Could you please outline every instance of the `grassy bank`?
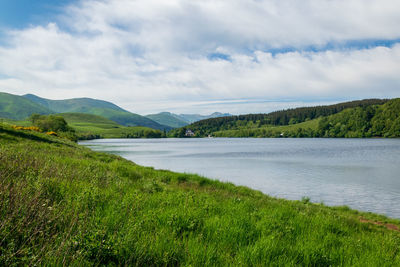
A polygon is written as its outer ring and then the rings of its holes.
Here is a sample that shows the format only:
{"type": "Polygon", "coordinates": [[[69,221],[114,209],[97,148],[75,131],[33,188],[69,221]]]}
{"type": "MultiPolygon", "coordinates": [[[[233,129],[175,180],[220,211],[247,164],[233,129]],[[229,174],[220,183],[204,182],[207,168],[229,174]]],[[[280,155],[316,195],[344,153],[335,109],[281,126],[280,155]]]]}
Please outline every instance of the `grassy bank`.
{"type": "Polygon", "coordinates": [[[142,167],[116,156],[95,152],[63,139],[29,131],[18,131],[0,124],[0,265],[79,265],[98,264],[121,265],[190,265],[194,266],[215,265],[292,265],[309,266],[332,265],[393,266],[400,265],[399,247],[400,243],[399,221],[373,214],[356,212],[345,207],[328,207],[303,201],[289,201],[269,197],[257,191],[211,180],[195,175],[182,174],[142,167]]]}

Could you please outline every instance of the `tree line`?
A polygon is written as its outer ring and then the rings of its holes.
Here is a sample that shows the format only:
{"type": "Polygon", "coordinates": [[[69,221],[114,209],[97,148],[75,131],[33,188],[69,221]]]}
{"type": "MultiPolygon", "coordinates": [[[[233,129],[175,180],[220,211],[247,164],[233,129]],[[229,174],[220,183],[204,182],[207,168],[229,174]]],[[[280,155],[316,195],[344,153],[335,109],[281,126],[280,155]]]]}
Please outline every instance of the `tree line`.
{"type": "Polygon", "coordinates": [[[252,114],[218,118],[204,120],[192,124],[184,128],[176,129],[170,132],[170,136],[175,137],[181,137],[186,129],[191,129],[197,137],[203,137],[209,135],[225,137],[375,137],[396,137],[400,136],[400,99],[389,100],[373,99],[362,100],[342,103],[333,105],[312,107],[305,107],[273,112],[268,114],[252,114]],[[291,127],[287,125],[293,125],[315,119],[319,118],[318,126],[313,128],[291,127]],[[284,130],[276,126],[288,126],[284,130]]]}
{"type": "MultiPolygon", "coordinates": [[[[330,105],[310,107],[304,107],[277,111],[266,114],[251,114],[225,117],[206,119],[191,124],[185,127],[185,129],[190,129],[196,133],[196,136],[204,136],[218,131],[233,130],[237,130],[245,128],[257,128],[270,125],[275,126],[279,126],[295,124],[318,118],[336,114],[346,109],[359,107],[364,108],[374,105],[380,105],[384,104],[389,100],[385,99],[366,99],[330,105]]],[[[177,137],[182,137],[182,132],[181,128],[170,131],[170,136],[177,137]]]]}

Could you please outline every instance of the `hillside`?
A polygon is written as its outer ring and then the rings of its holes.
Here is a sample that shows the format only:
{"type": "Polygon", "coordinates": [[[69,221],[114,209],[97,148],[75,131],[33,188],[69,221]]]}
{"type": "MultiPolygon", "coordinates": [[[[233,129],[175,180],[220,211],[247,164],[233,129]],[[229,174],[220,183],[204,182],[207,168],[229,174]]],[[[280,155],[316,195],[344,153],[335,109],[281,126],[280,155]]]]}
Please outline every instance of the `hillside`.
{"type": "Polygon", "coordinates": [[[56,113],[75,112],[85,113],[84,111],[85,109],[98,108],[110,109],[120,111],[126,111],[114,104],[106,101],[88,98],[80,98],[61,100],[51,100],[39,97],[35,95],[31,94],[27,94],[22,96],[30,100],[46,107],[56,113]]]}
{"type": "Polygon", "coordinates": [[[319,128],[320,136],[327,137],[400,137],[400,98],[393,99],[382,105],[377,105],[365,107],[359,107],[345,110],[337,114],[322,118],[319,124],[319,128]]]}
{"type": "Polygon", "coordinates": [[[0,92],[0,118],[3,118],[19,120],[23,119],[27,117],[33,113],[44,114],[48,114],[52,113],[52,111],[42,106],[23,97],[6,93],[0,92]]]}
{"type": "MultiPolygon", "coordinates": [[[[354,134],[342,135],[333,133],[329,134],[332,125],[337,125],[336,117],[343,119],[340,114],[347,114],[355,120],[360,120],[354,117],[360,116],[367,116],[369,121],[375,115],[375,111],[379,111],[379,107],[386,107],[393,106],[393,103],[397,103],[398,99],[389,100],[369,99],[342,103],[326,106],[306,107],[274,112],[267,114],[251,114],[203,120],[189,125],[183,128],[174,130],[170,132],[170,136],[183,136],[186,129],[191,129],[198,137],[210,135],[222,137],[352,137],[387,136],[382,132],[372,132],[368,133],[369,129],[368,122],[364,120],[366,128],[362,130],[363,134],[354,134]],[[359,114],[360,110],[363,115],[359,114]]],[[[360,131],[360,129],[348,129],[345,131],[360,131]]],[[[392,114],[396,114],[397,110],[392,110],[392,114]]],[[[395,115],[393,115],[391,119],[395,119],[395,115]]]]}
{"type": "Polygon", "coordinates": [[[173,128],[177,128],[182,127],[188,124],[188,122],[181,119],[178,115],[170,113],[171,112],[163,112],[156,114],[150,114],[145,116],[150,119],[159,123],[160,124],[169,126],[173,128]]]}
{"type": "Polygon", "coordinates": [[[357,212],[346,207],[329,207],[307,201],[290,201],[268,197],[257,191],[211,180],[196,175],[182,174],[142,167],[116,156],[94,152],[63,139],[28,131],[17,131],[0,124],[0,222],[0,266],[29,265],[113,265],[146,266],[164,265],[201,266],[213,265],[278,266],[296,265],[303,266],[347,266],[351,265],[368,266],[398,266],[400,262],[398,250],[400,244],[399,221],[368,213],[357,212]]]}
{"type": "Polygon", "coordinates": [[[102,116],[125,126],[143,126],[161,130],[171,130],[170,126],[162,125],[150,119],[140,115],[132,113],[123,109],[112,103],[106,101],[88,98],[81,98],[61,100],[51,100],[43,98],[30,94],[22,96],[32,101],[33,101],[42,106],[52,110],[55,113],[84,113],[102,116]]]}
{"type": "Polygon", "coordinates": [[[68,125],[75,129],[77,135],[79,139],[107,138],[159,138],[164,136],[163,132],[151,128],[138,126],[130,127],[124,126],[117,123],[113,121],[100,116],[90,114],[78,113],[61,113],[56,115],[60,115],[67,121],[68,125]]]}

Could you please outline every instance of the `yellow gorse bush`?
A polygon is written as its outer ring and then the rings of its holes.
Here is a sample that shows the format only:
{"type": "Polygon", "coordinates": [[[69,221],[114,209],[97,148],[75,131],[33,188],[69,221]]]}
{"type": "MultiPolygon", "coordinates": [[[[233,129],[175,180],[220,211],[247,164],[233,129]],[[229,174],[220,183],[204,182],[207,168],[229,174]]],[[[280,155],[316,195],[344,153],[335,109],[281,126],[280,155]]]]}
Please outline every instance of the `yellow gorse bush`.
{"type": "Polygon", "coordinates": [[[51,132],[46,132],[47,135],[57,136],[57,133],[53,131],[49,131],[51,132]]]}
{"type": "Polygon", "coordinates": [[[39,127],[33,126],[26,127],[22,126],[18,126],[14,125],[11,127],[16,130],[27,130],[41,132],[41,129],[39,127]]]}

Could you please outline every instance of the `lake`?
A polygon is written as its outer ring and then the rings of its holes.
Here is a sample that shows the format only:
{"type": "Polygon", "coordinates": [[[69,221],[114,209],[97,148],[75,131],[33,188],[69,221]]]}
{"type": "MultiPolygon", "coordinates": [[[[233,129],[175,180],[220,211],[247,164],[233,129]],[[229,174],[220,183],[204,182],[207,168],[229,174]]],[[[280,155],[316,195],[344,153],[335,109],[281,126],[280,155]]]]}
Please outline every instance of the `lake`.
{"type": "Polygon", "coordinates": [[[191,139],[103,139],[79,142],[93,150],[117,154],[140,165],[151,166],[157,169],[167,169],[172,171],[194,173],[222,181],[228,181],[238,185],[244,185],[261,191],[271,196],[295,200],[299,200],[303,197],[309,197],[312,202],[322,202],[327,205],[346,205],[355,209],[373,212],[400,219],[400,139],[291,139],[277,138],[265,139],[243,138],[193,138],[191,139]]]}

